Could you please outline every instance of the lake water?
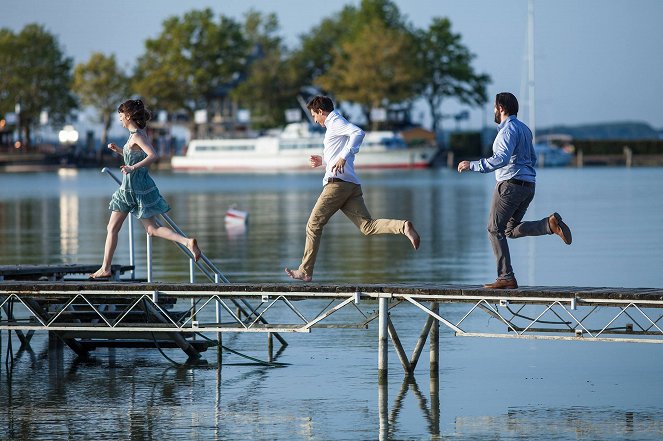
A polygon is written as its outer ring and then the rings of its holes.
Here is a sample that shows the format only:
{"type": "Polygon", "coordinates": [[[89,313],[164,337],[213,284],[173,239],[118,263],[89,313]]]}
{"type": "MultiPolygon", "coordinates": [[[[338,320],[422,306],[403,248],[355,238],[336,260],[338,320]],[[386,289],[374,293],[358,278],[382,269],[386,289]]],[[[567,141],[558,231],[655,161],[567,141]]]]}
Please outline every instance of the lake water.
{"type": "MultiPolygon", "coordinates": [[[[58,355],[48,352],[48,336],[36,334],[31,350],[16,354],[12,370],[7,363],[7,333],[2,334],[0,376],[0,439],[151,439],[362,440],[382,439],[555,440],[658,440],[663,438],[663,384],[660,379],[663,356],[660,345],[499,339],[459,338],[442,326],[439,384],[430,383],[427,352],[423,354],[413,382],[404,383],[401,365],[390,346],[389,384],[380,392],[377,382],[377,324],[366,330],[316,329],[311,334],[284,335],[289,344],[277,359],[290,365],[280,369],[238,364],[244,359],[224,352],[224,368],[215,369],[216,351],[205,352],[210,368],[175,368],[155,350],[95,350],[92,360],[78,361],[68,349],[58,355]],[[381,416],[379,395],[389,396],[381,416]]],[[[421,248],[415,252],[404,237],[384,236],[365,237],[339,212],[325,229],[315,274],[315,282],[346,283],[436,282],[442,284],[482,284],[495,279],[495,265],[486,232],[486,220],[494,183],[494,176],[439,170],[361,172],[366,203],[373,216],[412,219],[423,238],[421,248]]],[[[536,196],[525,219],[539,219],[557,210],[573,229],[574,244],[566,247],[557,236],[518,239],[509,243],[519,285],[649,287],[663,287],[663,197],[658,193],[663,179],[663,168],[540,169],[536,196]]],[[[283,266],[298,266],[303,249],[306,220],[321,188],[321,174],[223,175],[192,175],[161,172],[152,174],[172,208],[170,215],[189,235],[195,235],[204,251],[233,282],[286,282],[283,266]],[[249,212],[250,222],[245,232],[226,228],[223,214],[232,205],[249,212]]],[[[70,174],[0,174],[0,264],[63,263],[101,263],[109,197],[117,185],[96,170],[70,174]]],[[[188,263],[170,242],[154,239],[154,279],[166,281],[188,281],[188,263]]],[[[407,352],[411,352],[425,320],[415,307],[395,308],[392,317],[407,352]]],[[[226,334],[223,344],[257,358],[267,358],[266,335],[226,334]]],[[[137,277],[145,277],[145,240],[136,223],[137,277]]],[[[128,263],[127,238],[123,229],[115,263],[128,263]]],[[[461,314],[459,305],[441,305],[444,314],[461,314]]],[[[169,357],[184,362],[183,352],[167,349],[169,357]]]]}

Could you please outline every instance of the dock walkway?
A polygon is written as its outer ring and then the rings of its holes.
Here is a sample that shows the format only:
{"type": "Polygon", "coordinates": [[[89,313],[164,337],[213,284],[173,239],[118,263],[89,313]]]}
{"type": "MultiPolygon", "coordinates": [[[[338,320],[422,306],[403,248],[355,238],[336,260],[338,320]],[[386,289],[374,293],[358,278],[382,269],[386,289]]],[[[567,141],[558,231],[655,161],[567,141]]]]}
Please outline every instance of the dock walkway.
{"type": "MultiPolygon", "coordinates": [[[[62,281],[66,275],[78,275],[82,274],[86,276],[91,273],[93,273],[99,269],[99,264],[30,264],[26,265],[0,265],[0,281],[9,280],[32,280],[36,279],[48,281],[62,281]]],[[[133,266],[115,264],[111,266],[111,280],[119,281],[121,275],[128,271],[134,270],[133,266]]]]}
{"type": "Polygon", "coordinates": [[[386,358],[386,339],[389,334],[406,371],[412,370],[429,335],[433,346],[440,325],[449,329],[457,336],[643,343],[663,343],[663,288],[523,287],[513,290],[493,290],[467,285],[413,284],[377,284],[355,285],[288,283],[255,284],[87,282],[50,282],[4,281],[0,285],[0,328],[22,332],[48,331],[78,339],[78,347],[83,353],[103,344],[88,342],[93,338],[117,339],[140,334],[176,335],[180,347],[191,356],[197,357],[197,350],[186,343],[184,337],[204,333],[251,332],[269,333],[285,344],[279,333],[308,332],[321,328],[365,329],[374,320],[379,321],[379,353],[386,358]],[[425,321],[412,358],[406,356],[397,334],[397,324],[391,320],[390,311],[398,307],[415,307],[425,321]],[[493,318],[487,326],[485,320],[468,319],[479,314],[493,318]],[[183,311],[175,311],[174,306],[186,305],[183,311]],[[444,304],[456,304],[452,309],[444,304]]]}

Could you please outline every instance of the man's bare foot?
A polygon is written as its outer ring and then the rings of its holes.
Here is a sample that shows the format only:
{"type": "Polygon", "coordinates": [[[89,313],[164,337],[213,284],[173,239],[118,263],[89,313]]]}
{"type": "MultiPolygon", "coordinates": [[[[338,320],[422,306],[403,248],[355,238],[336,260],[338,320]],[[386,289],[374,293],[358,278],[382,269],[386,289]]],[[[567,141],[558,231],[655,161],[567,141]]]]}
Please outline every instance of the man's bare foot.
{"type": "Polygon", "coordinates": [[[312,281],[312,277],[305,274],[303,271],[299,270],[292,270],[286,267],[285,272],[293,279],[301,280],[305,282],[309,282],[312,281]]]}
{"type": "Polygon", "coordinates": [[[197,244],[197,239],[193,238],[188,241],[187,246],[187,247],[193,256],[195,263],[199,260],[201,254],[201,250],[199,248],[197,244]]]}
{"type": "Polygon", "coordinates": [[[111,271],[100,268],[100,269],[93,273],[88,276],[90,280],[99,279],[109,279],[112,275],[111,271]]]}
{"type": "Polygon", "coordinates": [[[420,243],[420,237],[416,230],[415,230],[414,226],[411,221],[406,221],[404,234],[406,235],[412,244],[415,250],[419,249],[420,243]]]}

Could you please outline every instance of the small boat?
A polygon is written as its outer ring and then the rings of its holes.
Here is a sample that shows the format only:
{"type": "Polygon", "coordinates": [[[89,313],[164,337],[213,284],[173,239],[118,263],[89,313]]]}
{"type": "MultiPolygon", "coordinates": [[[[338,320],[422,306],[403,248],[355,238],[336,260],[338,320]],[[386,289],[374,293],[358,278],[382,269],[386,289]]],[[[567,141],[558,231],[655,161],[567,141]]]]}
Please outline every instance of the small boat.
{"type": "Polygon", "coordinates": [[[249,214],[245,211],[239,210],[233,207],[231,207],[226,211],[224,219],[226,224],[244,225],[248,224],[248,220],[249,214]]]}
{"type": "Polygon", "coordinates": [[[537,167],[559,167],[569,165],[573,159],[574,148],[571,137],[567,135],[557,134],[551,134],[538,137],[533,146],[537,156],[537,167]]]}
{"type": "MultiPolygon", "coordinates": [[[[218,139],[195,139],[190,142],[184,156],[174,156],[171,161],[173,171],[193,171],[204,172],[235,171],[268,172],[298,170],[310,170],[309,155],[322,155],[324,132],[311,124],[298,122],[289,124],[281,131],[269,133],[265,136],[250,138],[218,139]]],[[[355,165],[356,169],[377,168],[422,168],[430,166],[438,148],[434,146],[408,147],[400,133],[388,131],[367,132],[356,158],[355,165]]]]}

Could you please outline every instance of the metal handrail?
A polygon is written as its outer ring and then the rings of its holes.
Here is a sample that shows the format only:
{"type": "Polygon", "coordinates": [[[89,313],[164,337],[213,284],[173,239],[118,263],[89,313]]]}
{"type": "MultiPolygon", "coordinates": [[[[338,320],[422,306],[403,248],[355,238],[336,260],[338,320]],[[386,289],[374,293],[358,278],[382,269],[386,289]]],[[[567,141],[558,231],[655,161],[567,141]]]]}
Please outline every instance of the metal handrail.
{"type": "MultiPolygon", "coordinates": [[[[211,281],[215,283],[230,283],[229,281],[217,266],[201,252],[198,262],[193,261],[193,257],[187,248],[183,244],[175,243],[189,258],[190,263],[189,267],[190,283],[195,283],[195,266],[197,266],[206,277],[211,281]]],[[[175,231],[185,237],[188,237],[179,227],[166,213],[160,215],[163,220],[175,231]]],[[[147,234],[148,282],[152,282],[151,277],[151,237],[147,234]]],[[[134,262],[133,231],[132,227],[131,216],[129,216],[130,252],[130,261],[134,262]]],[[[100,172],[107,173],[117,184],[121,185],[121,181],[109,168],[105,167],[100,172]]],[[[283,346],[287,345],[287,341],[277,332],[271,333],[283,346]]],[[[250,317],[248,313],[237,300],[233,299],[233,304],[248,317],[250,317]]],[[[216,309],[216,317],[217,323],[220,322],[221,310],[220,302],[217,302],[216,309]]],[[[193,320],[196,314],[195,301],[192,297],[191,301],[192,303],[191,315],[193,320]]],[[[264,324],[269,324],[261,315],[257,319],[264,324]]],[[[159,219],[155,219],[157,225],[163,226],[159,219]]],[[[222,341],[220,332],[217,336],[218,342],[222,341]]],[[[246,300],[242,300],[244,304],[246,305],[246,300]]],[[[249,307],[249,310],[253,309],[249,307]]]]}
{"type": "MultiPolygon", "coordinates": [[[[190,281],[193,282],[195,278],[194,273],[195,266],[197,266],[206,277],[211,281],[215,283],[230,283],[222,272],[202,251],[198,262],[194,262],[192,254],[187,247],[179,243],[175,244],[189,257],[190,263],[190,281]]],[[[130,259],[131,265],[135,265],[135,259],[133,243],[133,225],[131,215],[129,218],[130,259]]],[[[170,226],[175,231],[184,237],[188,237],[170,217],[165,213],[160,215],[164,222],[170,226]]],[[[107,173],[117,184],[121,185],[122,181],[107,167],[101,169],[101,173],[107,173]]],[[[151,278],[151,249],[150,238],[148,234],[148,282],[151,278]]],[[[158,218],[155,219],[158,226],[163,226],[163,224],[158,218]]],[[[135,276],[132,270],[132,278],[135,276]]]]}

